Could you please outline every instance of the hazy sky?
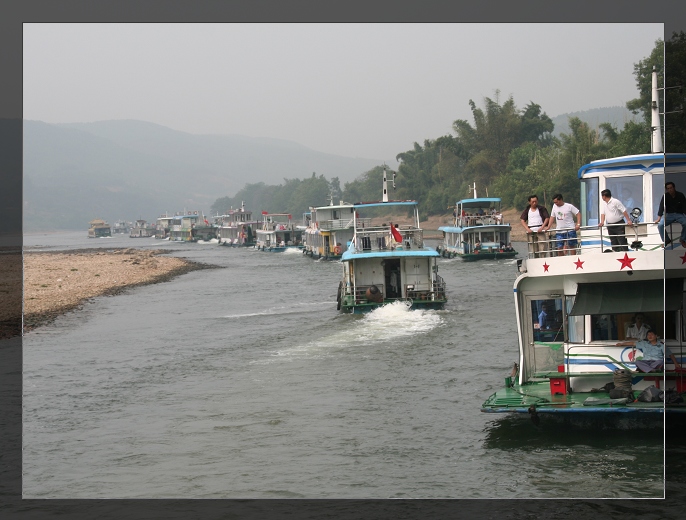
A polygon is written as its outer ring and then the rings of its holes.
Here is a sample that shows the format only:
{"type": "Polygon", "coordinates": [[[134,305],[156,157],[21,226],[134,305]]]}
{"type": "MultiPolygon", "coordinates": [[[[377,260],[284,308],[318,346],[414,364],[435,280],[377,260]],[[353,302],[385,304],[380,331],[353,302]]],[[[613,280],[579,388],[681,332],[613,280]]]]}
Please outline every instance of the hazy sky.
{"type": "Polygon", "coordinates": [[[482,108],[484,96],[494,98],[498,88],[502,103],[511,95],[520,109],[533,100],[550,116],[601,107],[621,106],[638,95],[632,65],[650,54],[656,40],[663,37],[663,23],[638,24],[23,24],[23,118],[51,123],[82,122],[115,119],[137,119],[196,134],[230,134],[287,139],[319,151],[346,156],[393,160],[397,154],[412,148],[413,144],[451,133],[453,120],[465,119],[472,123],[469,98],[482,108]]]}

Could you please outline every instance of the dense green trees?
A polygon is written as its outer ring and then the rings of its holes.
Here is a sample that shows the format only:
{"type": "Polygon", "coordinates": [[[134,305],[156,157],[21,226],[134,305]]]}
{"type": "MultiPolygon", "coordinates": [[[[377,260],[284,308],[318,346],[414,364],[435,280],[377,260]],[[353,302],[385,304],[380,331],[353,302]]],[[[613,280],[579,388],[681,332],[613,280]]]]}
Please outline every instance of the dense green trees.
{"type": "MultiPolygon", "coordinates": [[[[650,152],[650,121],[651,75],[653,66],[663,75],[663,41],[658,39],[649,56],[635,64],[634,71],[639,97],[627,103],[627,108],[644,116],[642,123],[627,122],[621,130],[606,122],[594,128],[574,116],[569,121],[570,132],[553,138],[554,125],[541,106],[531,101],[520,110],[511,96],[501,104],[498,89],[493,98],[484,97],[482,108],[469,99],[473,122],[458,119],[452,125],[454,134],[426,140],[421,144],[415,142],[413,148],[398,154],[397,190],[389,193],[391,199],[418,199],[421,217],[449,212],[457,200],[471,196],[470,188],[476,182],[478,196],[499,196],[505,207],[524,208],[529,194],[536,193],[545,207],[550,207],[554,193],[562,193],[566,201],[579,205],[578,169],[594,159],[650,152]]],[[[289,212],[298,216],[309,207],[327,204],[330,193],[335,201],[360,202],[380,199],[383,168],[381,164],[341,188],[337,177],[328,183],[323,176],[315,176],[304,180],[292,179],[279,186],[266,186],[262,183],[249,184],[234,197],[218,199],[212,208],[213,212],[239,206],[242,199],[254,211],[289,212]]],[[[672,85],[683,85],[686,81],[686,33],[675,34],[666,44],[667,70],[672,72],[672,85]]],[[[680,151],[686,151],[686,131],[683,127],[683,112],[675,112],[666,128],[667,144],[680,151]]],[[[683,105],[683,90],[667,89],[667,112],[683,105]]]]}

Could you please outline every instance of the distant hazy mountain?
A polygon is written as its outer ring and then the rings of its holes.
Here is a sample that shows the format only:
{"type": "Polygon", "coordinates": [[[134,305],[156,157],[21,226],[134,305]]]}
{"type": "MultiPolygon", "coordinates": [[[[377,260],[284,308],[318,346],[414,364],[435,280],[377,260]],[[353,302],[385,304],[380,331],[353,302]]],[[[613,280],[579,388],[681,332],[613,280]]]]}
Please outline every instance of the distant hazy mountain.
{"type": "Polygon", "coordinates": [[[626,107],[615,106],[568,113],[559,115],[553,118],[551,118],[555,126],[554,127],[553,135],[559,137],[561,133],[570,134],[570,129],[568,123],[569,117],[576,117],[590,125],[593,128],[597,127],[599,124],[609,122],[619,130],[623,129],[625,123],[629,121],[640,121],[642,116],[640,114],[636,115],[632,114],[626,107]]]}
{"type": "Polygon", "coordinates": [[[262,182],[279,185],[286,178],[307,178],[314,172],[329,179],[337,176],[342,183],[350,181],[379,164],[383,160],[342,157],[315,151],[290,141],[234,135],[197,135],[173,130],[156,124],[131,120],[72,124],[49,124],[37,121],[24,121],[23,135],[24,173],[24,227],[26,231],[56,229],[86,229],[90,220],[100,218],[110,221],[144,219],[153,220],[162,213],[187,209],[207,212],[217,198],[234,194],[247,183],[262,182]]]}

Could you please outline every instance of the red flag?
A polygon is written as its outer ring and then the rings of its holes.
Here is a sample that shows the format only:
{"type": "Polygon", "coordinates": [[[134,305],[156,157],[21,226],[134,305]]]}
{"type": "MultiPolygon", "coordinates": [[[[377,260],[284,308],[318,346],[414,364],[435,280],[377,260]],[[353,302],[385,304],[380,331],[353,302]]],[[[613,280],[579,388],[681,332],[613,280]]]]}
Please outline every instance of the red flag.
{"type": "Polygon", "coordinates": [[[401,243],[402,241],[402,236],[398,230],[398,229],[394,227],[392,223],[391,224],[391,233],[393,237],[393,238],[396,242],[401,243]]]}

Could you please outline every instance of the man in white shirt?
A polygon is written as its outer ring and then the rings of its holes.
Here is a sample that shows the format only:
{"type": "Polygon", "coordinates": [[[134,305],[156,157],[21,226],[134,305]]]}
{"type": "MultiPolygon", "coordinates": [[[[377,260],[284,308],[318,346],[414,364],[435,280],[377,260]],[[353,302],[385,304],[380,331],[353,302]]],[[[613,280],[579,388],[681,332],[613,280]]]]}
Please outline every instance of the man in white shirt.
{"type": "Polygon", "coordinates": [[[545,232],[545,228],[549,221],[550,217],[545,207],[538,206],[538,199],[537,195],[529,195],[528,200],[529,206],[521,213],[520,222],[526,231],[528,236],[528,240],[534,257],[542,257],[546,256],[547,245],[546,240],[546,235],[541,233],[545,232]]]}
{"type": "Polygon", "coordinates": [[[579,210],[571,204],[564,202],[562,194],[556,194],[553,198],[554,204],[551,211],[551,217],[545,230],[550,229],[553,219],[556,221],[556,235],[558,255],[561,253],[567,255],[576,250],[577,244],[577,236],[576,231],[580,229],[581,223],[581,214],[579,210]],[[574,216],[576,216],[576,225],[574,222],[574,216]]]}
{"type": "Polygon", "coordinates": [[[625,218],[627,223],[631,223],[630,217],[625,207],[619,200],[612,198],[610,189],[606,189],[601,192],[601,197],[604,202],[601,209],[601,215],[599,227],[602,227],[607,220],[607,228],[613,251],[629,251],[625,234],[625,218]]]}

